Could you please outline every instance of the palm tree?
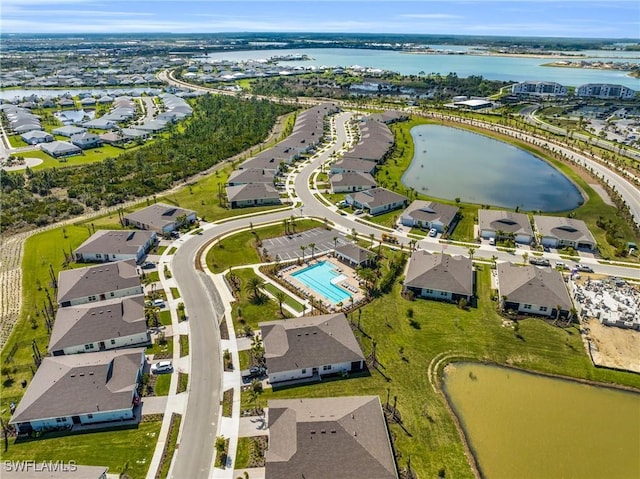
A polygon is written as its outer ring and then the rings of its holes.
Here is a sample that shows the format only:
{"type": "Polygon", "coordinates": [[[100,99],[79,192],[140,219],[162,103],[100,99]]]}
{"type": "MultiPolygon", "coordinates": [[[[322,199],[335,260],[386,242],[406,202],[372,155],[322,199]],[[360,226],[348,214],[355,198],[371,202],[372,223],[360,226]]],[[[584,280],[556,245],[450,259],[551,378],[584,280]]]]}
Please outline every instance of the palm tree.
{"type": "Polygon", "coordinates": [[[372,269],[368,268],[358,268],[357,271],[358,276],[364,281],[365,285],[365,289],[368,297],[370,297],[374,287],[376,275],[372,269]]]}
{"type": "Polygon", "coordinates": [[[522,255],[523,259],[523,261],[526,265],[528,257],[528,252],[525,251],[522,255]]]}
{"type": "Polygon", "coordinates": [[[472,247],[471,246],[468,250],[468,253],[471,260],[473,260],[474,252],[475,254],[476,249],[472,247]]]}
{"type": "Polygon", "coordinates": [[[284,314],[282,305],[286,298],[286,294],[283,291],[279,290],[275,292],[274,296],[277,301],[278,301],[280,313],[281,316],[284,317],[284,314]]]}
{"type": "Polygon", "coordinates": [[[305,252],[307,248],[307,246],[303,245],[301,245],[300,248],[302,252],[302,262],[304,262],[305,256],[305,252]]]}
{"type": "Polygon", "coordinates": [[[311,249],[311,253],[312,261],[314,258],[314,253],[316,244],[314,243],[310,243],[309,245],[310,251],[311,249]]]}
{"type": "Polygon", "coordinates": [[[247,282],[245,288],[247,292],[252,293],[254,299],[258,299],[260,296],[260,288],[264,286],[264,282],[261,278],[257,276],[252,276],[247,282]]]}
{"type": "Polygon", "coordinates": [[[375,237],[374,233],[370,233],[369,236],[369,238],[371,242],[370,246],[373,246],[375,237]]]}

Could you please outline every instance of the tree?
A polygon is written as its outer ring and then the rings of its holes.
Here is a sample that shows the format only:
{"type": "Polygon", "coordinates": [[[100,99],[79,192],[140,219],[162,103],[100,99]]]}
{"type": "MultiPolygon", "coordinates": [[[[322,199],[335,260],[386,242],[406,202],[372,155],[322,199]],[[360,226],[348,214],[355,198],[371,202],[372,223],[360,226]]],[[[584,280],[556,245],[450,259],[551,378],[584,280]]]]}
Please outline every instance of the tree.
{"type": "Polygon", "coordinates": [[[303,245],[301,245],[300,248],[302,252],[302,262],[304,262],[305,258],[305,252],[307,248],[307,246],[303,245]]]}
{"type": "Polygon", "coordinates": [[[472,247],[471,246],[468,250],[468,253],[471,260],[473,260],[474,252],[475,254],[476,249],[472,247]]]}
{"type": "Polygon", "coordinates": [[[526,265],[528,258],[528,252],[525,251],[522,255],[523,259],[523,263],[525,263],[526,265]]]}
{"type": "Polygon", "coordinates": [[[309,247],[311,251],[311,258],[313,261],[314,257],[314,253],[316,244],[315,243],[311,243],[310,242],[309,247]]]}
{"type": "Polygon", "coordinates": [[[284,317],[284,314],[282,305],[286,298],[286,294],[283,291],[279,290],[277,291],[276,291],[274,295],[276,300],[278,301],[280,313],[281,316],[284,317]]]}
{"type": "Polygon", "coordinates": [[[259,299],[261,294],[259,289],[264,286],[264,282],[259,276],[254,276],[249,279],[245,288],[246,292],[252,293],[254,299],[259,299]]]}
{"type": "Polygon", "coordinates": [[[374,233],[370,233],[369,235],[370,243],[371,241],[370,246],[373,246],[375,237],[374,233]]]}
{"type": "Polygon", "coordinates": [[[337,236],[333,236],[334,250],[337,249],[337,244],[338,238],[337,236]]]}

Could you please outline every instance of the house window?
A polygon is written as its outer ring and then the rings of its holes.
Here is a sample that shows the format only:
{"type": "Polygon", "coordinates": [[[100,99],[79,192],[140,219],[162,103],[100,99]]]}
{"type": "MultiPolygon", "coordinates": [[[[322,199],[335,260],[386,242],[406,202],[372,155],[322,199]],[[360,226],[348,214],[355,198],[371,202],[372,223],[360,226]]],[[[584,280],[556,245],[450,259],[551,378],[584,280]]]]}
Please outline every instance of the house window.
{"type": "Polygon", "coordinates": [[[306,369],[302,369],[301,373],[304,374],[306,374],[306,369]]]}
{"type": "Polygon", "coordinates": [[[111,297],[114,297],[115,295],[114,291],[113,293],[112,291],[110,294],[111,297]]]}
{"type": "Polygon", "coordinates": [[[93,418],[93,414],[88,414],[88,419],[92,419],[93,418]]]}
{"type": "Polygon", "coordinates": [[[96,254],[96,258],[102,258],[102,255],[100,254],[96,254]]]}
{"type": "Polygon", "coordinates": [[[112,345],[114,345],[116,341],[114,340],[116,339],[111,339],[111,341],[110,341],[112,345]]]}
{"type": "Polygon", "coordinates": [[[549,308],[545,306],[541,306],[540,309],[541,312],[546,312],[548,309],[549,308]]]}
{"type": "Polygon", "coordinates": [[[66,422],[65,418],[62,418],[58,417],[57,419],[56,417],[56,422],[59,423],[66,422]]]}
{"type": "Polygon", "coordinates": [[[432,294],[435,292],[431,289],[425,289],[425,294],[432,294]]]}
{"type": "Polygon", "coordinates": [[[447,296],[448,293],[444,291],[441,291],[440,294],[442,296],[447,296]]]}
{"type": "Polygon", "coordinates": [[[332,366],[330,365],[325,365],[324,367],[323,365],[323,370],[328,371],[326,370],[331,370],[332,368],[332,366]]]}
{"type": "Polygon", "coordinates": [[[530,310],[531,308],[531,304],[524,304],[523,306],[523,310],[524,309],[530,310]]]}
{"type": "Polygon", "coordinates": [[[89,301],[94,301],[96,300],[96,296],[89,296],[89,301]]]}

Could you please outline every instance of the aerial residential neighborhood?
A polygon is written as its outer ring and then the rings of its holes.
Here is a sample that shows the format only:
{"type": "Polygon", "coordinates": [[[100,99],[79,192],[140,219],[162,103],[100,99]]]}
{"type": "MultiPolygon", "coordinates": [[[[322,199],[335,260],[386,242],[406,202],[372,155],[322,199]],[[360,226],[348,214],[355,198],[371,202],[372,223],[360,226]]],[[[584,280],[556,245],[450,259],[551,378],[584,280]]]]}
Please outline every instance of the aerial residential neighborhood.
{"type": "Polygon", "coordinates": [[[323,2],[167,3],[156,9],[137,1],[100,6],[90,0],[77,9],[56,0],[36,10],[15,1],[3,9],[0,62],[0,422],[5,440],[1,456],[3,478],[193,479],[355,479],[636,477],[640,468],[637,412],[640,407],[640,193],[640,115],[638,38],[628,19],[638,15],[633,1],[584,4],[578,17],[571,2],[520,2],[518,16],[504,6],[429,2],[342,3],[328,20],[323,2]]]}

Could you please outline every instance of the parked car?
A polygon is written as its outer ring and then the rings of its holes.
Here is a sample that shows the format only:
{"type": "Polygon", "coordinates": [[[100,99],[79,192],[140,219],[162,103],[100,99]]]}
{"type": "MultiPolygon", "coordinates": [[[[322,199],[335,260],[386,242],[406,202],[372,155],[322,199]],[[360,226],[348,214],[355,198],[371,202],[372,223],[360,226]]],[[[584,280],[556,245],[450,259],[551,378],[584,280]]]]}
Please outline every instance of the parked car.
{"type": "Polygon", "coordinates": [[[249,369],[241,371],[241,376],[244,384],[249,383],[253,380],[262,378],[266,373],[266,369],[263,367],[250,367],[249,369]]]}
{"type": "Polygon", "coordinates": [[[155,267],[155,263],[149,261],[145,261],[147,262],[142,263],[141,267],[144,269],[150,269],[155,267]]]}
{"type": "Polygon", "coordinates": [[[364,211],[362,209],[358,209],[354,211],[354,215],[359,215],[363,214],[364,211]]]}
{"type": "Polygon", "coordinates": [[[153,306],[156,307],[162,308],[166,305],[165,304],[164,300],[160,298],[161,299],[155,299],[153,302],[153,306]]]}
{"type": "Polygon", "coordinates": [[[161,361],[152,365],[151,364],[150,370],[152,374],[159,374],[171,372],[173,371],[173,367],[171,361],[161,361]]]}
{"type": "Polygon", "coordinates": [[[556,269],[564,270],[568,270],[569,268],[565,263],[557,261],[555,265],[556,269]]]}
{"type": "Polygon", "coordinates": [[[578,264],[577,266],[577,270],[581,272],[587,272],[592,273],[594,272],[592,268],[590,266],[578,264]]]}
{"type": "Polygon", "coordinates": [[[435,228],[431,228],[429,231],[428,235],[431,237],[436,237],[437,235],[437,230],[435,228]]]}

